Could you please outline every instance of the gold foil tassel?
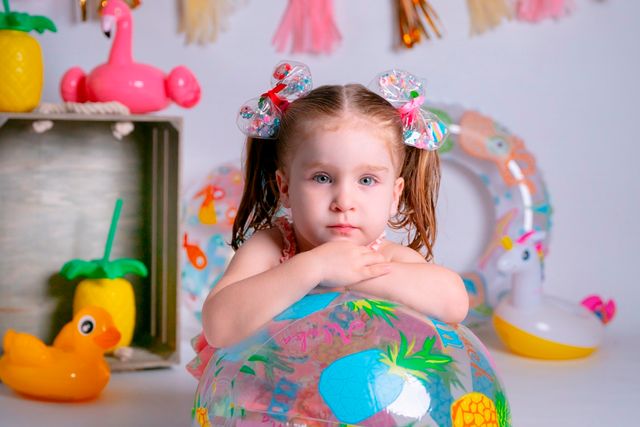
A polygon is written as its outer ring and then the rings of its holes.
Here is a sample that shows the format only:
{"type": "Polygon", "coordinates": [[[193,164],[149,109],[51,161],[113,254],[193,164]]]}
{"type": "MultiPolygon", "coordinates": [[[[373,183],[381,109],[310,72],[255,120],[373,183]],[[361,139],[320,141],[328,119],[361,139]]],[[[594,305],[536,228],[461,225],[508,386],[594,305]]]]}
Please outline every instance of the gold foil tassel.
{"type": "Polygon", "coordinates": [[[441,24],[438,16],[427,0],[397,0],[398,18],[398,22],[401,39],[403,45],[408,48],[412,48],[415,43],[419,43],[423,35],[428,39],[432,38],[430,33],[439,38],[442,36],[440,29],[441,24]]]}

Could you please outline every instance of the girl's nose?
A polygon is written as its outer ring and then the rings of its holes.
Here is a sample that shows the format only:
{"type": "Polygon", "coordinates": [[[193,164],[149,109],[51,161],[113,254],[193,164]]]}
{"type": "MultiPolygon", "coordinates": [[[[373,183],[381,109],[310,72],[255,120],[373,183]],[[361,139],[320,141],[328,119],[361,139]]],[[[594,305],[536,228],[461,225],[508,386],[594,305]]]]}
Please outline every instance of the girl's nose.
{"type": "Polygon", "coordinates": [[[340,189],[335,195],[330,207],[331,210],[335,212],[344,212],[349,211],[354,209],[354,203],[353,198],[348,189],[340,189]]]}

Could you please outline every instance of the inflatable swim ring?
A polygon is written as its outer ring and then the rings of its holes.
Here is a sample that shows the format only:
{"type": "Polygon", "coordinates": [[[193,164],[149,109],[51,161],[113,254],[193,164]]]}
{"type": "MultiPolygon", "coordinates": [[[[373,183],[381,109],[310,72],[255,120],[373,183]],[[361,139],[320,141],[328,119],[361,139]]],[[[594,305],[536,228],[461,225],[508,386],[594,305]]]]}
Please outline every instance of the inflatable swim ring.
{"type": "Polygon", "coordinates": [[[181,208],[182,226],[181,277],[184,304],[190,317],[186,323],[194,323],[194,331],[201,327],[201,308],[210,289],[217,283],[234,252],[227,243],[231,241],[231,231],[242,193],[243,183],[243,176],[239,167],[231,163],[226,163],[214,168],[203,181],[186,190],[181,208]]]}
{"type": "Polygon", "coordinates": [[[428,108],[449,126],[450,136],[439,150],[442,160],[451,162],[471,172],[485,187],[494,207],[495,217],[491,239],[478,258],[468,270],[461,273],[470,297],[470,314],[465,322],[470,325],[488,320],[501,297],[508,291],[510,286],[509,276],[497,269],[497,260],[505,251],[501,243],[504,236],[510,236],[513,240],[530,231],[543,231],[547,237],[540,243],[547,250],[552,210],[548,193],[533,156],[526,148],[523,141],[491,118],[474,111],[452,106],[434,106],[428,108]]]}

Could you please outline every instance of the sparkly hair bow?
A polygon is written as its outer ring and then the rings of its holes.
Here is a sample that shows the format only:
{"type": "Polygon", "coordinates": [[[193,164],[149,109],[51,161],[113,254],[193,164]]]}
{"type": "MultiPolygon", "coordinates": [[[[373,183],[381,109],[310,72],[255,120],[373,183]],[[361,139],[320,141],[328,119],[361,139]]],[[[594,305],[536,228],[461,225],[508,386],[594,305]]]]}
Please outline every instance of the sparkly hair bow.
{"type": "Polygon", "coordinates": [[[277,64],[272,74],[271,83],[271,89],[259,97],[247,101],[241,108],[238,114],[237,121],[238,126],[243,133],[250,137],[266,139],[276,138],[279,130],[282,113],[291,102],[307,94],[312,89],[312,79],[309,67],[301,63],[290,61],[285,61],[277,64]]]}
{"type": "Polygon", "coordinates": [[[448,134],[448,128],[439,118],[424,107],[425,95],[424,82],[408,72],[394,69],[379,74],[372,83],[370,88],[391,103],[401,114],[403,125],[403,143],[421,149],[436,150],[441,146],[448,134]]]}

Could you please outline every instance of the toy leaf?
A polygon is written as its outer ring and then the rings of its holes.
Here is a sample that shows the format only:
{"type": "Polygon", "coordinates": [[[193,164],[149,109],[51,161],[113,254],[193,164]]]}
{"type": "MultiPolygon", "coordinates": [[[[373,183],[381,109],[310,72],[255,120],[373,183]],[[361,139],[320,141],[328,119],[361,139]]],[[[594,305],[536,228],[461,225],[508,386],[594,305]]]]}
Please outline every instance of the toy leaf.
{"type": "Polygon", "coordinates": [[[133,274],[145,277],[148,275],[147,267],[141,262],[137,260],[124,258],[112,261],[105,261],[101,259],[88,261],[79,259],[75,259],[64,264],[60,274],[68,280],[72,280],[79,277],[84,277],[92,279],[112,279],[124,277],[127,274],[133,274]]]}
{"type": "Polygon", "coordinates": [[[24,13],[6,11],[8,12],[0,13],[0,30],[10,30],[28,32],[36,30],[38,33],[42,33],[46,30],[53,32],[58,31],[55,25],[49,18],[42,16],[34,16],[24,13]]]}
{"type": "Polygon", "coordinates": [[[43,16],[32,16],[30,20],[31,25],[34,30],[41,34],[45,31],[48,30],[56,33],[57,29],[55,25],[50,19],[43,16]]]}
{"type": "Polygon", "coordinates": [[[64,264],[61,270],[60,274],[68,280],[72,280],[78,277],[84,276],[85,277],[92,277],[97,271],[101,270],[99,262],[94,260],[93,261],[89,261],[78,259],[74,259],[64,264]]]}
{"type": "Polygon", "coordinates": [[[125,276],[127,274],[134,274],[145,278],[148,274],[148,271],[145,265],[138,260],[126,258],[111,261],[106,263],[105,270],[109,278],[117,278],[125,276]]]}

